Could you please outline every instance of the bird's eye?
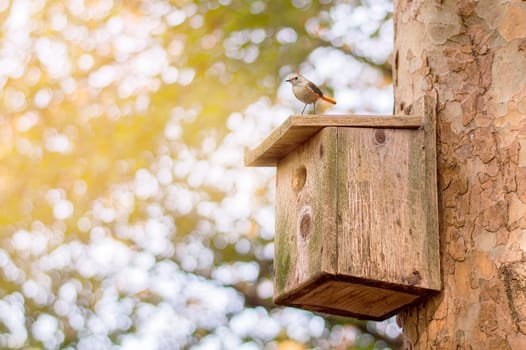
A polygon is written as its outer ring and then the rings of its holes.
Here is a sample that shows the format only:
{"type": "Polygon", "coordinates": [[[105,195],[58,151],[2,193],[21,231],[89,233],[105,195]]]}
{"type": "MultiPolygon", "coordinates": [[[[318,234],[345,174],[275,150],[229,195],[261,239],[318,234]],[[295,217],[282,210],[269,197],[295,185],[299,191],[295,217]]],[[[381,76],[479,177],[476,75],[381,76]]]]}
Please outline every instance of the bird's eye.
{"type": "Polygon", "coordinates": [[[293,80],[297,80],[298,78],[299,77],[294,77],[293,80]]]}

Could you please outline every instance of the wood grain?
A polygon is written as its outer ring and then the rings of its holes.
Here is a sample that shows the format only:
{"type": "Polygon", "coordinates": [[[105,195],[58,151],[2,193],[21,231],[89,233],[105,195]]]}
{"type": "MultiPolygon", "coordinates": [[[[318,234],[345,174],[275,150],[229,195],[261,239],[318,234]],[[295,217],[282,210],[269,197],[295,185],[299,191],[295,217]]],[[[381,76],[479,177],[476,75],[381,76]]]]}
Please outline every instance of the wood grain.
{"type": "Polygon", "coordinates": [[[428,260],[427,235],[428,220],[427,216],[425,152],[423,146],[425,130],[364,129],[338,128],[338,152],[340,156],[338,164],[338,215],[341,219],[338,228],[338,273],[346,275],[397,284],[433,288],[437,276],[430,273],[432,266],[428,260]]]}
{"type": "Polygon", "coordinates": [[[404,129],[418,129],[424,124],[421,116],[389,116],[329,115],[312,115],[308,116],[298,115],[293,115],[277,128],[263,141],[257,147],[245,153],[245,166],[276,166],[277,162],[322,129],[326,127],[362,127],[404,129]]]}
{"type": "Polygon", "coordinates": [[[326,214],[336,212],[337,189],[333,182],[336,177],[335,171],[337,132],[337,128],[326,128],[314,136],[310,140],[293,151],[278,163],[276,191],[277,195],[276,208],[275,261],[275,295],[280,295],[291,291],[320,273],[324,270],[335,272],[336,260],[336,222],[333,215],[326,214]]]}
{"type": "Polygon", "coordinates": [[[426,234],[423,238],[420,248],[425,255],[425,259],[428,263],[430,281],[429,288],[436,290],[441,290],[442,286],[441,278],[440,257],[440,235],[438,219],[439,217],[438,209],[437,156],[437,126],[435,102],[430,96],[423,96],[414,106],[416,112],[424,117],[424,137],[423,144],[425,168],[425,176],[424,200],[426,224],[425,230],[426,234]]]}
{"type": "Polygon", "coordinates": [[[369,281],[349,281],[333,279],[325,279],[321,277],[302,287],[298,294],[291,296],[286,296],[290,299],[282,298],[278,300],[279,304],[299,307],[308,310],[344,316],[374,320],[382,320],[393,315],[403,306],[414,303],[423,295],[412,291],[400,291],[387,285],[380,287],[372,285],[369,281]]]}

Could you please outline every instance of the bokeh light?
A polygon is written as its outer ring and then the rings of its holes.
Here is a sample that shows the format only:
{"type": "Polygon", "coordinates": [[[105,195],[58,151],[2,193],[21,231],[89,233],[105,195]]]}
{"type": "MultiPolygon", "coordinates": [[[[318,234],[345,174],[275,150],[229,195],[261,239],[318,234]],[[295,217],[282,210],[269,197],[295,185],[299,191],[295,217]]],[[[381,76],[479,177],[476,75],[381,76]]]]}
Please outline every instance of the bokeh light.
{"type": "Polygon", "coordinates": [[[0,348],[87,349],[219,349],[396,348],[400,332],[393,319],[378,323],[328,317],[273,305],[274,169],[244,169],[243,154],[301,106],[283,81],[290,72],[299,70],[334,95],[338,103],[329,113],[389,113],[393,107],[389,57],[392,51],[392,4],[388,1],[240,1],[221,0],[199,1],[25,0],[0,1],[0,105],[0,275],[0,348]]]}

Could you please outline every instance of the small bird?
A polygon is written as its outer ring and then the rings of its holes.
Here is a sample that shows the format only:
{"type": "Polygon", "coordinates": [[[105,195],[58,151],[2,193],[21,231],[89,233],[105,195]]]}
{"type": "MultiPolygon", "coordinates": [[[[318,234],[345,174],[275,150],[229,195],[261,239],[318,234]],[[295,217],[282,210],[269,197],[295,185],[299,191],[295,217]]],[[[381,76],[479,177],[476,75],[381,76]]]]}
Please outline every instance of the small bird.
{"type": "Polygon", "coordinates": [[[301,114],[303,114],[308,104],[313,104],[313,111],[315,113],[316,103],[320,98],[332,104],[336,104],[336,100],[330,97],[324,95],[320,88],[300,74],[296,74],[285,81],[292,83],[292,90],[296,98],[305,104],[301,114]]]}

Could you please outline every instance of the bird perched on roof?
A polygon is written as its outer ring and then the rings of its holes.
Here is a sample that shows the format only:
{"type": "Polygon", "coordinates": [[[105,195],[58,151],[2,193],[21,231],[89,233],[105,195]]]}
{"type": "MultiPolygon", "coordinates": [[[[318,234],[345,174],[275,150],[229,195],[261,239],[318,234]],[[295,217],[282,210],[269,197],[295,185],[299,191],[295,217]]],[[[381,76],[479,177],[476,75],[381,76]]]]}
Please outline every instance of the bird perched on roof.
{"type": "Polygon", "coordinates": [[[316,103],[320,98],[332,104],[336,104],[336,100],[330,97],[324,95],[320,88],[300,74],[295,74],[285,81],[292,83],[292,90],[296,98],[305,104],[305,105],[301,113],[303,114],[308,104],[313,104],[313,110],[315,113],[316,103]]]}

